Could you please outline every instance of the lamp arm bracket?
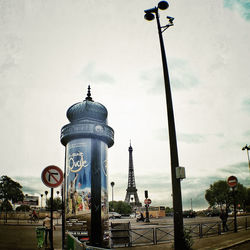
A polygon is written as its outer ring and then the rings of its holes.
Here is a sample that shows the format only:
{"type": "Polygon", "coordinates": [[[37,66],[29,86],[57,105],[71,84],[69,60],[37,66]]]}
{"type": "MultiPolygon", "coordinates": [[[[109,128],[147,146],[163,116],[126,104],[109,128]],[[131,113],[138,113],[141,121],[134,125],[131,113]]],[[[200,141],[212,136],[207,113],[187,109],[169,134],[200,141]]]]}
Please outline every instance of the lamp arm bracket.
{"type": "Polygon", "coordinates": [[[162,31],[161,30],[162,33],[171,26],[175,25],[173,24],[168,24],[166,25],[161,27],[161,29],[162,31]]]}

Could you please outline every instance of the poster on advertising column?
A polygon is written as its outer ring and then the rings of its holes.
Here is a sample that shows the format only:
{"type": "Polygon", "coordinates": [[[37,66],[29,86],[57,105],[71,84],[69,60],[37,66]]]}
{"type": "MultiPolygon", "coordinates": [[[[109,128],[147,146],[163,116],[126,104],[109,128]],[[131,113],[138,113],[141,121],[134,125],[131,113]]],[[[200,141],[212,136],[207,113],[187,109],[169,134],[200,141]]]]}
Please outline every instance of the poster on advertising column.
{"type": "Polygon", "coordinates": [[[107,152],[107,145],[103,142],[101,142],[101,193],[102,211],[102,219],[103,223],[104,239],[108,234],[109,227],[108,220],[109,220],[108,215],[109,208],[108,199],[108,171],[107,152]]]}
{"type": "MultiPolygon", "coordinates": [[[[74,222],[79,222],[84,221],[88,222],[90,220],[91,208],[91,139],[78,139],[70,141],[67,145],[66,154],[66,205],[65,209],[66,217],[67,221],[74,222]]],[[[73,223],[68,223],[69,228],[67,229],[73,230],[77,230],[81,231],[84,228],[78,228],[76,223],[75,228],[73,223]]]]}
{"type": "MultiPolygon", "coordinates": [[[[66,219],[66,229],[72,231],[89,231],[91,222],[91,152],[91,139],[87,139],[76,139],[69,142],[66,147],[66,189],[65,200],[66,205],[65,209],[66,219]]],[[[108,168],[107,159],[107,146],[104,142],[100,141],[101,150],[100,151],[100,164],[101,182],[101,203],[102,208],[101,212],[102,220],[102,230],[104,234],[104,238],[108,231],[108,178],[107,172],[108,168]]]]}

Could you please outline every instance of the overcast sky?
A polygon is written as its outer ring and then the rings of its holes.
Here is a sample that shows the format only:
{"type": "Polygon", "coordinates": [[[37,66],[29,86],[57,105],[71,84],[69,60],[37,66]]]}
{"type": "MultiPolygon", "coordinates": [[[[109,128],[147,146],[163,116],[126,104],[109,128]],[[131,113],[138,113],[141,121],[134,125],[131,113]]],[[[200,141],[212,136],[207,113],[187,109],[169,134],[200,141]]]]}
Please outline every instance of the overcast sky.
{"type": "MultiPolygon", "coordinates": [[[[170,166],[166,103],[159,42],[155,20],[151,22],[144,21],[144,10],[156,6],[159,1],[149,0],[136,0],[130,1],[110,0],[0,0],[0,68],[1,166],[0,175],[7,175],[23,185],[24,194],[40,194],[48,189],[41,181],[41,172],[46,166],[54,164],[64,169],[64,148],[60,142],[61,127],[68,123],[66,112],[71,105],[85,99],[88,87],[90,83],[93,99],[105,105],[109,112],[108,116],[109,124],[115,131],[115,144],[109,151],[109,182],[114,181],[114,200],[125,200],[128,177],[128,148],[130,139],[132,143],[136,186],[140,201],[144,201],[144,190],[148,190],[153,205],[172,206],[170,166]]],[[[237,176],[240,183],[249,187],[250,179],[246,151],[240,150],[243,146],[250,143],[250,72],[249,68],[250,48],[250,0],[204,0],[172,1],[168,10],[160,12],[162,26],[167,24],[166,16],[175,16],[174,25],[163,33],[169,68],[175,117],[179,158],[179,163],[186,168],[186,178],[181,183],[184,210],[190,208],[191,198],[194,209],[208,207],[204,197],[205,190],[216,180],[225,180],[231,175],[237,176]]]]}

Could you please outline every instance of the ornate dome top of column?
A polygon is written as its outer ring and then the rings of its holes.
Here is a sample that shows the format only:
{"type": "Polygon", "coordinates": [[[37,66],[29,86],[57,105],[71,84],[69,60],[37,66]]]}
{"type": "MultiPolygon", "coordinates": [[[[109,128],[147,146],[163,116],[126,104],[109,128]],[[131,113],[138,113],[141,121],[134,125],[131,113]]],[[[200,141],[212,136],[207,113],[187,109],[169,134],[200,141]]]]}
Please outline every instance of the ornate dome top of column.
{"type": "Polygon", "coordinates": [[[87,96],[84,101],[76,103],[69,108],[67,112],[67,117],[69,121],[73,123],[77,121],[78,122],[80,122],[80,120],[87,120],[85,119],[97,121],[107,124],[106,123],[108,113],[106,107],[101,104],[97,102],[94,102],[91,96],[90,90],[90,86],[88,86],[88,91],[87,96]]]}
{"type": "Polygon", "coordinates": [[[107,121],[108,112],[106,108],[101,104],[97,102],[94,102],[91,96],[90,90],[90,86],[88,86],[88,91],[86,99],[83,101],[75,104],[70,107],[67,112],[67,118],[69,119],[70,123],[62,127],[61,132],[61,142],[65,147],[68,142],[75,139],[84,138],[93,138],[98,139],[106,143],[110,148],[114,143],[114,132],[112,128],[108,126],[107,121]]]}

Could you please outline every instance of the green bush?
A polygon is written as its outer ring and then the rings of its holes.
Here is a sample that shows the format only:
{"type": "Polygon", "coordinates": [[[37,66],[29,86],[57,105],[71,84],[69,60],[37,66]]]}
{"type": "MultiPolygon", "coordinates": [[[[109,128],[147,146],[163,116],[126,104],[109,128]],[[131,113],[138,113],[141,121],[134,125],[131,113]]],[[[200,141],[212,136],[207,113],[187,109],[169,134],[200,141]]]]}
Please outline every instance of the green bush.
{"type": "Polygon", "coordinates": [[[194,244],[191,234],[191,230],[187,228],[184,228],[184,233],[185,249],[183,250],[191,250],[192,248],[193,242],[194,244]]]}
{"type": "Polygon", "coordinates": [[[30,211],[31,210],[30,206],[26,205],[21,205],[15,209],[17,210],[15,211],[25,211],[23,212],[27,211],[30,211]]]}
{"type": "Polygon", "coordinates": [[[13,208],[11,204],[8,200],[4,200],[1,205],[0,207],[0,211],[13,211],[13,208]]]}
{"type": "Polygon", "coordinates": [[[132,209],[130,205],[129,204],[122,201],[114,201],[112,202],[113,201],[109,202],[109,211],[113,211],[118,213],[121,214],[130,214],[132,213],[132,209]]]}

